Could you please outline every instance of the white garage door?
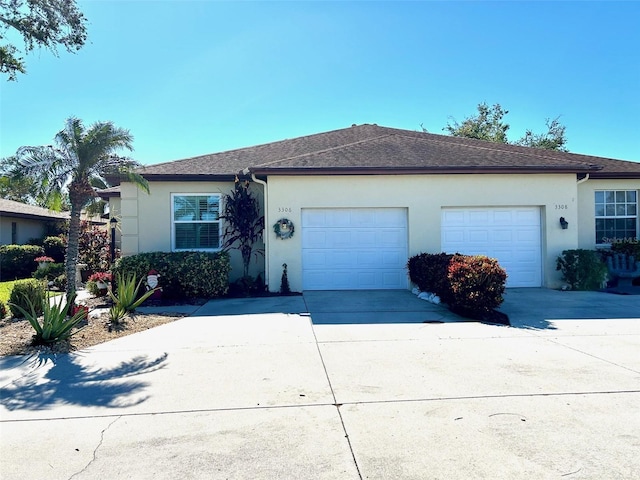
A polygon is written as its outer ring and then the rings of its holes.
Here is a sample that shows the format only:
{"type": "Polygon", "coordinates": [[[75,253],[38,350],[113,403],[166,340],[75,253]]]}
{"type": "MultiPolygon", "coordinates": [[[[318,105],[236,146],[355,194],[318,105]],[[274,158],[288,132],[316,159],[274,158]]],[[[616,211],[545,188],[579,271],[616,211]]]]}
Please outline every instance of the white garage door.
{"type": "Polygon", "coordinates": [[[385,289],[401,289],[409,287],[405,266],[407,261],[407,215],[405,209],[383,208],[378,209],[359,208],[355,209],[302,209],[302,249],[303,289],[308,290],[385,289]]]}
{"type": "Polygon", "coordinates": [[[508,274],[506,287],[540,287],[542,282],[541,245],[541,224],[539,207],[509,207],[495,208],[445,208],[442,212],[442,250],[449,253],[457,252],[470,255],[481,254],[497,259],[508,274]]]}

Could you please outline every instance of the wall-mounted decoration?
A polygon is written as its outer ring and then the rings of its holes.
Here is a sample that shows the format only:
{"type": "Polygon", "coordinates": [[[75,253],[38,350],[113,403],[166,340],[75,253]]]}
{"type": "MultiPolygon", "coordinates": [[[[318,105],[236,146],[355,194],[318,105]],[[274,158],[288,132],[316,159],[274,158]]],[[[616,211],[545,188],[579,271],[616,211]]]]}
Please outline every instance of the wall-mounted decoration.
{"type": "Polygon", "coordinates": [[[292,237],[295,229],[293,224],[290,220],[285,218],[282,218],[276,222],[273,226],[274,231],[277,237],[281,239],[287,239],[292,237]]]}

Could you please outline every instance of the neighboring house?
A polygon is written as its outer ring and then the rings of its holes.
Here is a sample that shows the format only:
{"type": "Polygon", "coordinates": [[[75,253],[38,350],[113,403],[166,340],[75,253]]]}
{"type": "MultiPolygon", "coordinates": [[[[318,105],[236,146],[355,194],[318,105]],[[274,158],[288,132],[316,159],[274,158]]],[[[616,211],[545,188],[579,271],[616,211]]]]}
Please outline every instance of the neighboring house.
{"type": "Polygon", "coordinates": [[[108,210],[106,216],[109,220],[108,225],[105,221],[105,228],[108,228],[110,236],[115,242],[115,250],[121,250],[121,233],[120,222],[121,218],[120,213],[120,186],[108,187],[110,188],[96,190],[96,195],[108,204],[108,210]]]}
{"type": "MultiPolygon", "coordinates": [[[[252,275],[262,272],[271,292],[279,290],[283,263],[287,264],[291,290],[409,288],[406,267],[408,257],[421,252],[456,252],[494,256],[508,272],[507,287],[558,287],[561,282],[555,259],[565,249],[605,247],[614,238],[638,238],[638,195],[640,188],[640,163],[530,148],[368,125],[353,126],[345,129],[145,167],[138,171],[151,183],[149,196],[130,183],[122,183],[118,210],[121,220],[123,256],[149,251],[201,250],[218,251],[223,228],[217,216],[223,195],[232,192],[235,175],[250,176],[265,213],[265,258],[252,263],[252,275]],[[273,227],[281,218],[292,222],[294,234],[285,240],[277,237],[273,227]]],[[[236,279],[242,272],[238,254],[231,259],[236,279]]]]}
{"type": "Polygon", "coordinates": [[[42,238],[46,233],[49,226],[58,222],[69,220],[69,212],[57,212],[40,207],[4,199],[0,199],[0,244],[25,244],[29,240],[35,238],[42,238]]]}

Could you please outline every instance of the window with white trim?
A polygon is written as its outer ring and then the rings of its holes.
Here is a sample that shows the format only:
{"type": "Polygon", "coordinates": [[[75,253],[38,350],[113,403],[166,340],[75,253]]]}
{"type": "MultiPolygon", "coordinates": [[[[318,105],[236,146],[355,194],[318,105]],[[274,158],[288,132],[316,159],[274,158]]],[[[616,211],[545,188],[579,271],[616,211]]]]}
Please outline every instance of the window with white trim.
{"type": "Polygon", "coordinates": [[[634,190],[604,190],[602,191],[595,191],[595,206],[596,244],[609,244],[622,241],[625,239],[637,239],[638,233],[638,216],[637,211],[638,201],[637,202],[638,192],[634,190]]]}
{"type": "Polygon", "coordinates": [[[220,250],[221,228],[219,217],[220,209],[220,194],[172,194],[172,247],[173,251],[184,250],[220,250]]]}

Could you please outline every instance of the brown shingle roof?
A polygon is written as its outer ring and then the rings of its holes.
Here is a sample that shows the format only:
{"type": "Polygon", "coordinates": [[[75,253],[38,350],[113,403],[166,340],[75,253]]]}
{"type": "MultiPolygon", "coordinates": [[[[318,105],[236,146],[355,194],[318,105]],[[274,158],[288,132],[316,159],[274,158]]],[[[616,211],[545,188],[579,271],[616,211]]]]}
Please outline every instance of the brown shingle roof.
{"type": "Polygon", "coordinates": [[[65,220],[69,219],[69,212],[57,212],[40,207],[4,199],[0,199],[0,216],[14,217],[47,220],[65,220]]]}
{"type": "Polygon", "coordinates": [[[640,179],[640,163],[609,159],[591,156],[493,143],[471,139],[396,129],[366,124],[338,130],[255,146],[143,167],[139,172],[149,180],[174,179],[201,179],[207,177],[232,177],[246,168],[258,174],[383,173],[455,173],[476,172],[491,173],[528,172],[532,173],[561,172],[584,174],[588,173],[594,178],[605,175],[610,178],[628,177],[640,179]]]}

